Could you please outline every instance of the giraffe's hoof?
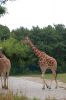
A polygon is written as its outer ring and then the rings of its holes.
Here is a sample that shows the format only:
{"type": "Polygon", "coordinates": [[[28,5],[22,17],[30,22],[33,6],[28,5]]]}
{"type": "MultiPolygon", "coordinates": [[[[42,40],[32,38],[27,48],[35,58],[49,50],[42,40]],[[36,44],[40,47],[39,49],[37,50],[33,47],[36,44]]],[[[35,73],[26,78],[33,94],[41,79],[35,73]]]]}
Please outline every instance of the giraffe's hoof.
{"type": "Polygon", "coordinates": [[[65,88],[63,86],[59,86],[59,88],[65,88]]]}
{"type": "Polygon", "coordinates": [[[55,89],[59,88],[57,87],[56,85],[55,89]]]}
{"type": "Polygon", "coordinates": [[[4,86],[2,86],[2,89],[4,89],[4,86]]]}
{"type": "Polygon", "coordinates": [[[49,89],[51,89],[51,87],[49,86],[46,87],[49,89]]]}
{"type": "Polygon", "coordinates": [[[8,89],[7,85],[5,88],[6,89],[8,89]]]}
{"type": "Polygon", "coordinates": [[[8,89],[8,87],[6,86],[2,86],[2,89],[8,89]]]}
{"type": "Polygon", "coordinates": [[[51,89],[51,87],[47,87],[50,89],[51,89]]]}
{"type": "Polygon", "coordinates": [[[46,88],[43,86],[42,89],[43,90],[46,88]]]}

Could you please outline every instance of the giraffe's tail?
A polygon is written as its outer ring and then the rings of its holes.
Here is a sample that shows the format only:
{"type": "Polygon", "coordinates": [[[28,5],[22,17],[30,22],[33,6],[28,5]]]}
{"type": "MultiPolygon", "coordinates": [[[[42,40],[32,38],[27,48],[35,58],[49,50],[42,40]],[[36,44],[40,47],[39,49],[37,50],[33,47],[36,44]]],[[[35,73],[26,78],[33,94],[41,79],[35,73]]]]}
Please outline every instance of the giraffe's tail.
{"type": "Polygon", "coordinates": [[[56,77],[57,79],[58,71],[58,70],[56,70],[56,77]]]}

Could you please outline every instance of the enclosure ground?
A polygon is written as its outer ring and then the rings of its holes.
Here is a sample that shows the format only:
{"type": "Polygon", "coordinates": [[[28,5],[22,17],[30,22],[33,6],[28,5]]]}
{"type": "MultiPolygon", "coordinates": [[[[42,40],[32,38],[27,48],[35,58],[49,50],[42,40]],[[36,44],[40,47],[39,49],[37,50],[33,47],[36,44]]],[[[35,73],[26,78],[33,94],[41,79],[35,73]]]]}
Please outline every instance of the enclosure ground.
{"type": "MultiPolygon", "coordinates": [[[[63,88],[57,87],[59,88],[55,89],[55,82],[53,81],[52,85],[52,89],[49,89],[45,88],[45,90],[42,90],[42,79],[39,77],[27,77],[29,76],[25,77],[27,76],[23,77],[24,76],[20,77],[9,77],[9,90],[8,91],[1,88],[1,83],[0,86],[0,93],[7,93],[9,91],[13,92],[13,94],[17,94],[16,93],[19,95],[24,95],[29,97],[32,98],[36,97],[40,99],[41,100],[43,100],[48,97],[54,97],[59,100],[64,100],[65,97],[66,99],[66,83],[65,83],[58,81],[58,85],[62,87],[65,87],[63,88]]],[[[51,79],[45,81],[48,83],[49,86],[51,82],[50,80],[51,79]]]]}

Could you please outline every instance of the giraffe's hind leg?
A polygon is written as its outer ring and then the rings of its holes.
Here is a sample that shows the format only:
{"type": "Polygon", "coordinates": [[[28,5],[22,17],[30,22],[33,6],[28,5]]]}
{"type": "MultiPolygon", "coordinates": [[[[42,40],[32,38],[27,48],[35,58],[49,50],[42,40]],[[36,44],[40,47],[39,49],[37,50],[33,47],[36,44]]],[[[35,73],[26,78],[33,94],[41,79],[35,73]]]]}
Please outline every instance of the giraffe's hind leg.
{"type": "Polygon", "coordinates": [[[56,73],[55,76],[55,81],[56,85],[55,87],[57,90],[58,86],[58,83],[56,77],[56,73]]]}
{"type": "Polygon", "coordinates": [[[51,83],[50,88],[52,84],[52,81],[55,80],[56,85],[55,89],[56,88],[58,87],[57,76],[56,70],[52,70],[53,78],[51,81],[51,83]]]}
{"type": "Polygon", "coordinates": [[[1,73],[1,83],[3,89],[4,87],[4,75],[5,74],[1,73]]]}
{"type": "Polygon", "coordinates": [[[42,73],[41,77],[43,80],[43,85],[42,89],[45,89],[45,84],[44,73],[42,73]]]}
{"type": "Polygon", "coordinates": [[[4,84],[2,88],[7,89],[8,89],[8,77],[7,72],[6,72],[3,77],[4,81],[4,84]]]}
{"type": "Polygon", "coordinates": [[[6,81],[6,85],[5,89],[8,89],[8,75],[10,74],[6,72],[6,77],[5,75],[6,80],[5,83],[6,81]]]}

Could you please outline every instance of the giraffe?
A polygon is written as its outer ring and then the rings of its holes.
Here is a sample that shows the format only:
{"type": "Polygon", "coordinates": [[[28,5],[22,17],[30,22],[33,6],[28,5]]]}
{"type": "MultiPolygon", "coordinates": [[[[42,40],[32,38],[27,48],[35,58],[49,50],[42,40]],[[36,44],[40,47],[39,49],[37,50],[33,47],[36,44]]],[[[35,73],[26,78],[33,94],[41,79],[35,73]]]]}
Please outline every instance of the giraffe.
{"type": "Polygon", "coordinates": [[[1,52],[3,51],[0,51],[0,69],[1,81],[2,88],[7,89],[8,89],[8,78],[11,67],[11,63],[9,59],[1,52]]]}
{"type": "Polygon", "coordinates": [[[25,37],[25,39],[20,41],[22,42],[20,43],[27,43],[35,54],[39,59],[38,63],[41,70],[42,75],[41,76],[43,80],[43,88],[41,89],[45,89],[45,84],[47,88],[51,89],[51,85],[49,87],[45,81],[45,76],[44,78],[46,70],[49,69],[51,70],[53,75],[53,79],[52,78],[51,83],[52,85],[52,80],[54,80],[55,80],[56,84],[56,85],[55,89],[56,87],[57,89],[58,85],[56,77],[57,79],[57,72],[56,74],[57,70],[57,63],[56,59],[50,56],[44,52],[40,50],[35,46],[34,45],[30,39],[29,37],[25,37]]]}

